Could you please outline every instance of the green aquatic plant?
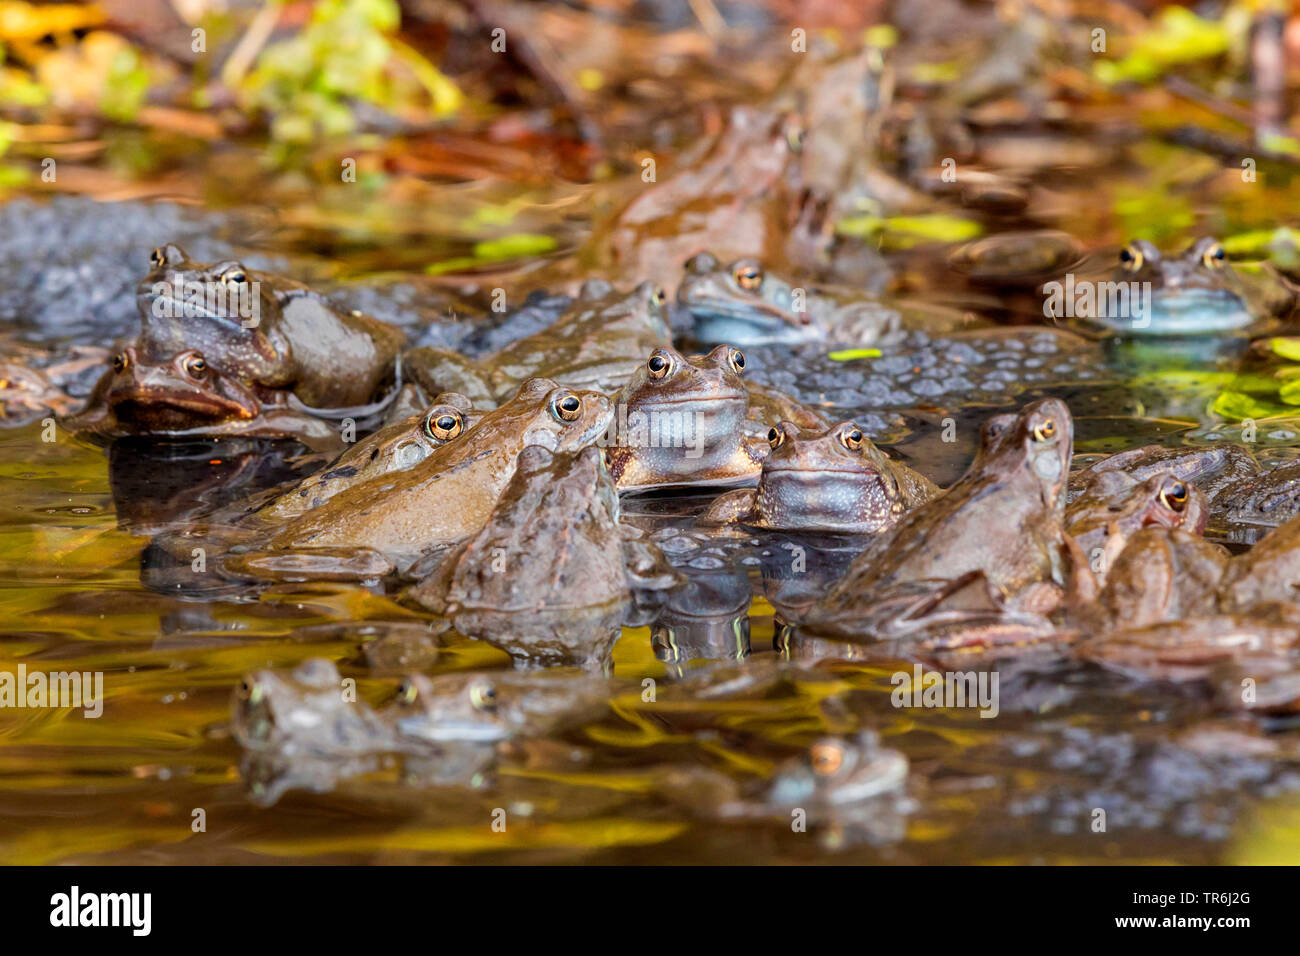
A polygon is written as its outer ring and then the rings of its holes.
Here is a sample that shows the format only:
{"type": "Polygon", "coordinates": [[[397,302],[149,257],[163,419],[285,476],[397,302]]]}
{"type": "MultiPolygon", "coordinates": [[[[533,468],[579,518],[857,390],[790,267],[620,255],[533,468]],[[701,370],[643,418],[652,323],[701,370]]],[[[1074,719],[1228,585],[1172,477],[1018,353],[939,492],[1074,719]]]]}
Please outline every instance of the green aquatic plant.
{"type": "Polygon", "coordinates": [[[1124,56],[1118,60],[1101,60],[1094,65],[1094,77],[1106,84],[1129,82],[1145,83],[1158,79],[1171,68],[1214,58],[1226,53],[1244,36],[1250,21],[1250,13],[1243,8],[1231,8],[1220,21],[1203,19],[1185,7],[1171,6],[1161,11],[1148,29],[1128,39],[1124,56]]]}
{"type": "Polygon", "coordinates": [[[395,37],[401,13],[395,0],[319,0],[307,25],[292,37],[267,46],[242,84],[246,107],[264,112],[271,117],[271,136],[281,143],[303,145],[322,137],[346,136],[357,128],[356,106],[363,103],[408,119],[438,117],[454,112],[462,100],[458,88],[430,63],[395,37]]]}

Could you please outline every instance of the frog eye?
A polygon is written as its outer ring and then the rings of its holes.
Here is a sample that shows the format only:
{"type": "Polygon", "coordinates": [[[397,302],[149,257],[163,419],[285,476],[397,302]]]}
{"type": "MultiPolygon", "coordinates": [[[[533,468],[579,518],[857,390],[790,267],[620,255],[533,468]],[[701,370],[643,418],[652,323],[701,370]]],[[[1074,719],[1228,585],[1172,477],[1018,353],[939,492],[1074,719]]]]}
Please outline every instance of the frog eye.
{"type": "Polygon", "coordinates": [[[788,124],[786,131],[786,141],[791,150],[797,153],[802,151],[806,138],[806,133],[805,128],[802,123],[793,121],[788,124]]]}
{"type": "Polygon", "coordinates": [[[253,681],[246,677],[241,679],[236,689],[236,696],[241,701],[252,703],[256,703],[261,695],[258,685],[253,681]]]}
{"type": "Polygon", "coordinates": [[[1033,428],[1033,436],[1036,441],[1041,442],[1045,442],[1054,438],[1057,433],[1057,426],[1054,420],[1049,418],[1033,428]]]}
{"type": "Polygon", "coordinates": [[[242,269],[235,267],[224,271],[220,277],[221,284],[232,285],[244,284],[247,280],[247,275],[242,269]]]}
{"type": "Polygon", "coordinates": [[[462,416],[445,408],[440,408],[430,412],[425,421],[425,430],[427,435],[436,441],[445,442],[457,437],[463,430],[464,421],[462,416]]]}
{"type": "Polygon", "coordinates": [[[667,376],[671,370],[673,364],[671,359],[661,353],[657,352],[652,354],[647,363],[650,378],[654,380],[660,380],[667,376]]]}
{"type": "Polygon", "coordinates": [[[863,446],[864,437],[862,432],[858,428],[855,427],[840,431],[839,439],[846,448],[852,451],[859,451],[863,446]]]}
{"type": "Polygon", "coordinates": [[[1183,510],[1187,502],[1189,495],[1187,484],[1180,482],[1175,482],[1171,485],[1162,489],[1159,496],[1162,503],[1172,511],[1177,513],[1183,510]]]}
{"type": "Polygon", "coordinates": [[[750,291],[756,291],[763,283],[763,269],[755,263],[744,262],[736,265],[733,274],[736,283],[743,289],[750,291]]]}
{"type": "Polygon", "coordinates": [[[1213,270],[1218,270],[1223,268],[1226,262],[1226,254],[1222,246],[1217,243],[1214,243],[1202,252],[1201,260],[1203,265],[1208,269],[1213,270]]]}
{"type": "Polygon", "coordinates": [[[768,431],[767,439],[770,446],[774,449],[780,446],[785,441],[785,435],[783,431],[777,427],[773,427],[768,431]]]}
{"type": "Polygon", "coordinates": [[[556,398],[552,404],[552,413],[559,420],[567,422],[574,422],[580,417],[582,403],[580,398],[571,391],[556,398]]]}
{"type": "Polygon", "coordinates": [[[469,690],[471,704],[478,710],[491,712],[495,710],[497,701],[497,694],[494,686],[490,681],[483,680],[473,683],[469,690]]]}
{"type": "Polygon", "coordinates": [[[1124,269],[1130,272],[1137,272],[1143,267],[1144,261],[1144,256],[1140,248],[1135,243],[1127,246],[1120,252],[1119,256],[1120,262],[1124,269]]]}
{"type": "Polygon", "coordinates": [[[728,354],[728,362],[731,368],[738,374],[742,373],[746,365],[746,360],[744,355],[740,350],[732,348],[728,354]]]}
{"type": "Polygon", "coordinates": [[[151,266],[156,268],[164,266],[167,262],[166,250],[162,247],[157,247],[150,252],[149,259],[151,266]]]}
{"type": "Polygon", "coordinates": [[[402,681],[397,690],[396,701],[403,705],[410,705],[414,703],[418,697],[419,693],[417,685],[411,679],[407,678],[402,681]]]}
{"type": "Polygon", "coordinates": [[[197,377],[202,375],[206,372],[208,367],[205,359],[200,355],[191,355],[184,360],[183,366],[186,372],[192,376],[197,377]]]}
{"type": "Polygon", "coordinates": [[[114,354],[112,361],[112,368],[117,373],[123,373],[130,365],[130,359],[126,352],[114,354]]]}
{"type": "Polygon", "coordinates": [[[844,749],[838,742],[826,741],[814,745],[810,751],[810,760],[813,771],[821,776],[827,776],[835,774],[842,767],[844,759],[844,749]]]}
{"type": "Polygon", "coordinates": [[[665,291],[662,287],[656,287],[653,293],[652,298],[654,303],[661,306],[665,304],[667,300],[667,295],[665,291]]]}

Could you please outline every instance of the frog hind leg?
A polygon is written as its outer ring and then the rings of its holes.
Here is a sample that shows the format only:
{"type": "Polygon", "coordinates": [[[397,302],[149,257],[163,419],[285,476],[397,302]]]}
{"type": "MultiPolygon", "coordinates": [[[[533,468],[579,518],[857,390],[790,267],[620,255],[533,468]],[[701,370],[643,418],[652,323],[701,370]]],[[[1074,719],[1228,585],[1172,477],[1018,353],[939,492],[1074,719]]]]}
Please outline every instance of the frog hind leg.
{"type": "Polygon", "coordinates": [[[737,489],[715,498],[696,522],[703,525],[721,525],[739,523],[752,515],[757,493],[752,489],[737,489]]]}

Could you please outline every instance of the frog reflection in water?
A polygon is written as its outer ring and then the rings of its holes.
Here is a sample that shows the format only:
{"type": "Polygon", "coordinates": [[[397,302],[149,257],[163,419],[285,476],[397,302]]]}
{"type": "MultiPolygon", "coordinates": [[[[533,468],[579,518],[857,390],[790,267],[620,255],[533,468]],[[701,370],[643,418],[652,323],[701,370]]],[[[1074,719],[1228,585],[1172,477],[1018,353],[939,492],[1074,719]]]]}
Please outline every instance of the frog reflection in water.
{"type": "Polygon", "coordinates": [[[811,342],[839,341],[866,345],[897,340],[901,333],[901,317],[899,311],[868,299],[844,300],[812,290],[798,289],[765,271],[759,259],[744,258],[723,267],[710,253],[699,253],[687,262],[685,275],[678,289],[677,302],[694,318],[694,337],[705,344],[724,343],[743,346],[763,344],[795,345],[811,342]]]}
{"type": "Polygon", "coordinates": [[[982,595],[980,612],[1000,607],[1038,614],[1052,611],[1066,595],[1088,595],[1096,585],[1080,551],[1063,529],[1064,490],[1072,448],[1072,424],[1068,408],[1055,398],[1030,403],[1016,417],[999,416],[984,430],[981,450],[965,475],[941,497],[905,516],[895,528],[877,538],[854,562],[845,578],[811,609],[804,623],[810,632],[853,638],[902,634],[917,610],[982,595]]]}
{"type": "Polygon", "coordinates": [[[598,718],[608,709],[611,686],[610,681],[594,676],[567,674],[505,672],[446,674],[430,677],[418,673],[404,678],[391,707],[383,709],[385,717],[402,737],[439,744],[491,744],[519,737],[544,737],[598,718]]]}
{"type": "Polygon", "coordinates": [[[819,434],[803,435],[793,423],[783,422],[769,431],[769,444],[772,449],[762,467],[757,489],[732,491],[716,499],[700,519],[703,524],[737,523],[764,529],[857,534],[876,533],[894,526],[905,513],[938,497],[940,489],[923,476],[885,456],[853,422],[843,422],[819,434]]]}
{"type": "Polygon", "coordinates": [[[343,679],[332,661],[317,658],[306,661],[289,673],[263,669],[242,677],[232,698],[232,732],[239,743],[248,750],[273,751],[286,758],[320,758],[364,756],[396,749],[395,734],[373,710],[344,692],[343,679]]]}
{"type": "Polygon", "coordinates": [[[671,334],[666,321],[664,292],[645,282],[629,293],[617,292],[608,282],[592,280],[585,283],[579,296],[552,326],[516,342],[476,363],[455,352],[425,346],[411,350],[404,358],[405,367],[430,395],[447,389],[465,394],[477,408],[490,408],[513,393],[526,378],[543,375],[570,388],[612,392],[627,380],[647,352],[659,345],[671,345],[671,334]]]}
{"type": "Polygon", "coordinates": [[[426,410],[385,427],[359,441],[321,470],[305,479],[266,505],[262,512],[271,519],[289,519],[315,508],[347,489],[393,472],[411,468],[423,461],[435,450],[457,439],[480,420],[482,413],[474,411],[465,397],[454,393],[444,393],[426,410]]]}
{"type": "Polygon", "coordinates": [[[527,445],[541,445],[562,452],[588,446],[606,431],[613,413],[609,400],[601,394],[566,389],[547,379],[537,378],[527,381],[512,400],[485,414],[473,428],[444,445],[415,466],[353,485],[313,509],[282,523],[260,513],[249,517],[248,526],[270,529],[272,550],[242,560],[243,569],[255,576],[300,577],[327,573],[361,552],[369,553],[379,565],[404,571],[426,552],[460,542],[483,526],[513,475],[519,452],[527,445]]]}
{"type": "Polygon", "coordinates": [[[1090,320],[1121,333],[1138,336],[1180,336],[1239,331],[1259,321],[1284,315],[1294,306],[1294,297],[1277,281],[1252,282],[1229,266],[1223,247],[1213,238],[1200,238],[1180,256],[1165,258],[1156,246],[1145,240],[1136,240],[1121,250],[1119,266],[1110,277],[1112,283],[1121,283],[1126,290],[1138,284],[1149,310],[1139,310],[1130,299],[1129,308],[1114,308],[1099,295],[1090,320]]]}
{"type": "Polygon", "coordinates": [[[631,587],[662,590],[679,581],[656,548],[618,521],[618,498],[597,447],[559,455],[537,445],[522,450],[513,478],[481,530],[445,558],[435,572],[406,592],[411,601],[448,618],[461,633],[499,646],[520,663],[567,663],[603,667],[632,603],[631,587]]]}
{"type": "Polygon", "coordinates": [[[706,355],[687,358],[670,348],[655,349],[617,397],[616,431],[608,448],[610,471],[620,491],[635,491],[664,487],[750,483],[756,480],[768,449],[767,443],[746,433],[750,398],[741,376],[746,363],[742,352],[729,346],[719,346],[706,355]]]}

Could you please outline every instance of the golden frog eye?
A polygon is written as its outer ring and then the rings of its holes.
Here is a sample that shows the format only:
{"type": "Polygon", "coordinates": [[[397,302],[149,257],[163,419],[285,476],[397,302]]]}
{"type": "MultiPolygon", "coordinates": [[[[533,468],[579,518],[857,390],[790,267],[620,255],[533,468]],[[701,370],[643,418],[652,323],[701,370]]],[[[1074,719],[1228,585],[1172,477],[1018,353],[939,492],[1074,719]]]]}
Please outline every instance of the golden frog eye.
{"type": "Polygon", "coordinates": [[[397,694],[396,698],[397,702],[403,705],[410,705],[414,703],[418,697],[418,688],[414,682],[408,678],[402,681],[397,690],[397,694]]]}
{"type": "Polygon", "coordinates": [[[204,358],[200,355],[193,355],[185,359],[184,364],[184,368],[187,373],[196,377],[203,375],[207,370],[208,366],[204,358]]]}
{"type": "Polygon", "coordinates": [[[748,291],[756,291],[763,283],[763,271],[758,265],[751,263],[741,263],[735,267],[734,276],[737,285],[748,291]]]}
{"type": "Polygon", "coordinates": [[[122,373],[129,367],[130,361],[126,352],[114,354],[112,361],[113,370],[117,373],[122,373]]]}
{"type": "Polygon", "coordinates": [[[656,287],[653,293],[652,298],[655,304],[661,306],[665,304],[667,300],[667,295],[665,291],[662,287],[656,287]]]}
{"type": "Polygon", "coordinates": [[[464,423],[463,418],[458,412],[453,412],[445,408],[432,410],[426,418],[425,427],[426,434],[435,441],[446,442],[456,437],[462,432],[464,423]]]}
{"type": "Polygon", "coordinates": [[[821,742],[813,746],[810,751],[810,760],[812,768],[817,775],[826,776],[835,774],[843,766],[844,754],[843,746],[836,742],[821,742]]]}
{"type": "Polygon", "coordinates": [[[494,686],[490,681],[482,680],[474,683],[470,688],[470,701],[475,709],[489,712],[495,710],[497,701],[497,694],[494,686]]]}
{"type": "Polygon", "coordinates": [[[647,363],[647,366],[650,378],[654,380],[660,380],[667,376],[671,370],[672,366],[672,361],[666,356],[657,352],[652,354],[647,363]]]}
{"type": "Polygon", "coordinates": [[[241,679],[236,689],[237,698],[242,701],[255,703],[260,696],[256,683],[246,677],[241,679]]]}
{"type": "Polygon", "coordinates": [[[1222,246],[1216,242],[1204,250],[1201,257],[1203,265],[1208,269],[1213,270],[1218,270],[1223,268],[1226,263],[1226,254],[1222,246]]]}
{"type": "Polygon", "coordinates": [[[570,392],[556,398],[552,406],[553,413],[557,419],[567,422],[574,422],[580,417],[582,402],[577,395],[570,392]]]}
{"type": "Polygon", "coordinates": [[[236,268],[231,268],[222,273],[220,277],[221,282],[228,285],[235,284],[241,284],[247,281],[246,273],[242,269],[236,268]]]}
{"type": "Polygon", "coordinates": [[[157,247],[152,250],[149,256],[150,265],[156,268],[165,265],[167,261],[166,250],[162,247],[157,247]]]}
{"type": "Polygon", "coordinates": [[[746,365],[746,360],[744,355],[740,350],[732,348],[728,354],[728,361],[731,368],[738,374],[742,373],[746,365]]]}
{"type": "Polygon", "coordinates": [[[769,431],[767,437],[769,445],[774,449],[778,447],[784,442],[785,438],[784,432],[780,429],[776,427],[772,427],[769,431]]]}
{"type": "Polygon", "coordinates": [[[1177,513],[1183,510],[1187,502],[1189,494],[1187,485],[1182,482],[1174,482],[1173,484],[1161,490],[1159,497],[1163,504],[1171,510],[1177,513]]]}
{"type": "Polygon", "coordinates": [[[855,427],[844,430],[840,434],[840,440],[843,445],[850,450],[857,451],[862,448],[864,439],[863,433],[855,427]]]}
{"type": "Polygon", "coordinates": [[[1143,267],[1144,261],[1144,257],[1140,248],[1135,244],[1130,244],[1122,250],[1119,255],[1120,262],[1124,269],[1130,272],[1137,272],[1143,267]]]}
{"type": "Polygon", "coordinates": [[[1054,419],[1047,419],[1033,428],[1033,436],[1036,441],[1045,442],[1054,438],[1057,432],[1057,427],[1054,419]]]}

